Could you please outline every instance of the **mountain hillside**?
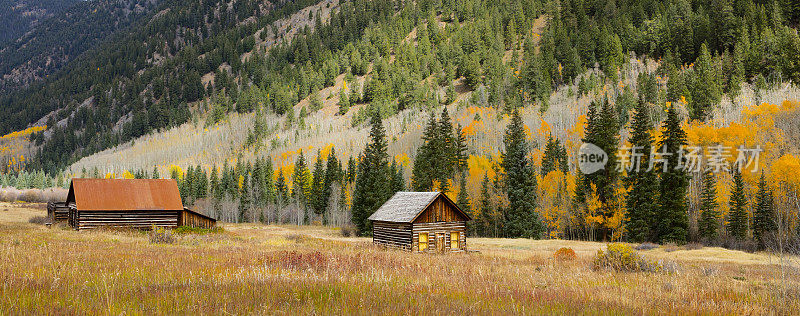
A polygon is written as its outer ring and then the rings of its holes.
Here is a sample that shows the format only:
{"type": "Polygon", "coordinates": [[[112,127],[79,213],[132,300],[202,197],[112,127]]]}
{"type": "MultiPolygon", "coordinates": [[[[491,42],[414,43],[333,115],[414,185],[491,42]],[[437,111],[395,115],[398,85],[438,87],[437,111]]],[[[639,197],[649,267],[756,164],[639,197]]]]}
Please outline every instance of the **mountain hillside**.
{"type": "Polygon", "coordinates": [[[683,242],[705,240],[746,248],[738,242],[759,231],[750,228],[749,218],[769,216],[767,176],[783,195],[772,204],[781,206],[791,228],[799,222],[791,203],[800,179],[789,175],[800,165],[800,136],[797,132],[800,41],[797,30],[800,6],[778,1],[557,1],[541,0],[507,1],[459,0],[423,1],[366,0],[286,1],[229,0],[163,1],[140,23],[131,24],[38,83],[2,94],[0,102],[9,115],[0,118],[1,148],[8,180],[25,186],[44,185],[48,176],[171,177],[179,180],[186,203],[226,221],[273,221],[299,224],[331,220],[353,224],[361,234],[369,231],[368,215],[396,190],[443,191],[477,216],[476,235],[683,242]],[[594,144],[608,155],[606,167],[586,175],[579,167],[578,149],[585,143],[594,144]],[[716,164],[723,172],[710,176],[670,168],[686,161],[686,148],[712,147],[694,152],[703,162],[716,164]],[[754,169],[733,171],[748,146],[760,146],[761,160],[747,164],[754,169]],[[647,172],[624,168],[634,146],[650,161],[647,172]],[[760,206],[745,205],[757,189],[762,199],[760,206]],[[654,148],[675,151],[657,159],[654,148]]]}
{"type": "Polygon", "coordinates": [[[16,38],[48,19],[62,12],[78,2],[80,0],[2,0],[0,3],[0,44],[16,38]]]}
{"type": "MultiPolygon", "coordinates": [[[[78,1],[68,7],[65,3],[59,3],[65,9],[47,14],[48,18],[39,20],[28,30],[19,36],[11,38],[0,46],[0,91],[9,92],[46,78],[80,56],[85,52],[120,31],[126,30],[129,26],[138,22],[147,17],[159,4],[159,0],[127,0],[123,1],[93,0],[91,1],[78,1]]],[[[27,3],[19,3],[16,7],[27,8],[27,3]]],[[[27,16],[33,13],[22,13],[27,16]]]]}

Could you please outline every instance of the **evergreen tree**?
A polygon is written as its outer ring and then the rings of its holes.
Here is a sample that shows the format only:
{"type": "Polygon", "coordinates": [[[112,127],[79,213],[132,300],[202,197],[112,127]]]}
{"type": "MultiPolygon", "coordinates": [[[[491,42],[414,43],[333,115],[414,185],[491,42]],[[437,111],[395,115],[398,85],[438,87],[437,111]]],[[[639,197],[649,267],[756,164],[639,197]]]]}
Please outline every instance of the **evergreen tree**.
{"type": "Polygon", "coordinates": [[[652,126],[645,101],[641,100],[637,104],[631,127],[630,143],[632,148],[630,154],[637,153],[642,154],[637,164],[635,158],[631,157],[632,166],[625,179],[626,184],[630,187],[626,200],[627,219],[626,228],[632,241],[640,242],[654,240],[654,234],[658,228],[658,223],[654,221],[658,206],[656,198],[658,190],[658,182],[657,177],[653,170],[649,170],[649,156],[652,146],[653,138],[650,132],[652,126]]]}
{"type": "Polygon", "coordinates": [[[325,195],[325,170],[322,158],[322,154],[319,150],[312,174],[313,183],[312,181],[311,193],[309,198],[311,206],[315,214],[319,215],[323,214],[327,206],[328,201],[325,195]]]}
{"type": "Polygon", "coordinates": [[[278,174],[275,185],[276,197],[276,203],[280,208],[288,197],[288,190],[287,185],[283,173],[279,168],[278,174]]]}
{"type": "Polygon", "coordinates": [[[699,233],[701,237],[707,240],[711,240],[717,237],[718,233],[720,211],[718,209],[718,203],[716,199],[716,181],[712,170],[708,169],[703,173],[700,212],[700,219],[698,223],[699,233]]]}
{"type": "Polygon", "coordinates": [[[273,179],[274,172],[271,158],[267,158],[265,162],[263,174],[264,180],[263,182],[265,187],[263,191],[265,195],[263,199],[265,203],[271,203],[275,201],[276,195],[276,190],[275,183],[273,179]]]}
{"type": "Polygon", "coordinates": [[[246,217],[249,212],[251,204],[250,179],[250,174],[243,174],[244,178],[242,182],[242,186],[239,193],[239,203],[238,212],[239,210],[238,218],[238,222],[242,223],[246,221],[246,217]]]}
{"type": "Polygon", "coordinates": [[[775,214],[773,204],[773,197],[772,192],[767,183],[763,172],[762,172],[758,186],[758,193],[756,199],[756,208],[753,217],[753,233],[754,239],[760,243],[762,247],[765,245],[764,237],[777,229],[775,221],[775,214]]]}
{"type": "Polygon", "coordinates": [[[306,163],[303,152],[301,151],[296,162],[292,178],[292,198],[299,203],[304,210],[307,210],[309,203],[311,187],[311,175],[306,163]]]}
{"type": "Polygon", "coordinates": [[[659,190],[659,204],[661,208],[657,214],[658,236],[657,240],[661,242],[669,242],[684,243],[687,237],[688,229],[686,198],[689,176],[682,166],[685,164],[685,158],[678,154],[681,147],[687,144],[686,135],[681,126],[674,104],[667,109],[667,117],[662,126],[662,139],[659,143],[660,152],[672,153],[666,157],[662,157],[666,161],[658,164],[661,172],[661,178],[659,190]]]}
{"type": "Polygon", "coordinates": [[[356,177],[357,173],[357,166],[356,159],[352,156],[351,156],[348,161],[346,180],[347,183],[351,183],[355,182],[356,177]]]}
{"type": "Polygon", "coordinates": [[[568,167],[566,151],[565,147],[561,144],[559,139],[553,137],[548,134],[548,140],[543,154],[541,172],[542,177],[555,170],[560,170],[566,174],[568,171],[568,167]]]}
{"type": "Polygon", "coordinates": [[[152,177],[154,179],[160,179],[159,170],[158,172],[158,167],[156,166],[155,165],[153,170],[152,177]]]}
{"type": "Polygon", "coordinates": [[[436,134],[437,130],[437,122],[435,116],[431,114],[422,136],[423,144],[418,149],[416,154],[412,171],[412,182],[413,190],[420,192],[431,191],[433,188],[433,182],[436,176],[434,170],[439,162],[440,157],[436,157],[437,153],[436,150],[439,146],[439,139],[436,134]]]}
{"type": "Polygon", "coordinates": [[[462,172],[459,182],[459,191],[456,200],[456,204],[466,213],[470,215],[474,219],[476,219],[472,211],[467,190],[466,172],[462,172]]]}
{"type": "Polygon", "coordinates": [[[351,211],[352,221],[361,236],[371,234],[371,224],[368,217],[390,198],[390,189],[388,185],[390,180],[387,149],[388,145],[385,136],[385,131],[379,114],[376,110],[372,115],[371,120],[370,142],[366,147],[358,167],[358,173],[354,190],[351,211]]]}
{"type": "Polygon", "coordinates": [[[732,189],[729,204],[729,216],[727,228],[729,234],[739,240],[743,240],[747,237],[748,221],[746,210],[747,198],[744,191],[744,184],[741,173],[737,170],[734,170],[734,185],[732,189]]]}
{"type": "Polygon", "coordinates": [[[496,216],[492,204],[491,196],[492,190],[492,183],[489,178],[487,173],[485,173],[481,185],[481,192],[479,206],[480,212],[475,220],[474,231],[478,236],[488,236],[495,237],[499,236],[498,231],[501,223],[496,216]]]}
{"type": "MultiPolygon", "coordinates": [[[[594,184],[598,198],[602,206],[599,215],[603,218],[603,222],[614,215],[614,207],[611,203],[616,200],[616,186],[618,183],[619,172],[617,170],[616,165],[619,137],[619,120],[617,119],[616,112],[607,99],[603,99],[603,103],[598,112],[597,104],[593,102],[590,106],[589,110],[584,143],[593,144],[602,149],[608,156],[606,167],[591,174],[583,175],[583,188],[589,188],[590,184],[594,184]]],[[[604,226],[598,228],[603,240],[607,239],[610,232],[610,228],[604,226]]],[[[579,202],[584,202],[584,195],[577,195],[579,202]]]]}
{"type": "Polygon", "coordinates": [[[338,113],[341,115],[345,115],[349,110],[350,106],[350,99],[347,93],[343,87],[340,91],[339,96],[340,96],[339,103],[339,109],[338,113]]]}
{"type": "Polygon", "coordinates": [[[466,135],[462,131],[462,127],[458,124],[455,132],[456,134],[454,148],[454,165],[456,170],[460,172],[466,170],[467,166],[467,152],[468,148],[467,146],[466,135]]]}
{"type": "Polygon", "coordinates": [[[691,119],[705,120],[708,115],[714,107],[720,100],[721,96],[721,90],[719,84],[719,77],[713,63],[711,56],[705,43],[701,45],[700,54],[695,63],[695,87],[692,99],[693,103],[690,109],[691,119]]]}
{"type": "Polygon", "coordinates": [[[519,111],[515,108],[503,139],[505,150],[502,154],[502,165],[504,172],[505,187],[509,202],[505,217],[504,233],[507,237],[517,237],[538,238],[543,230],[542,224],[535,210],[536,206],[536,179],[532,163],[528,157],[529,153],[529,146],[527,142],[523,123],[519,111]]]}
{"type": "Polygon", "coordinates": [[[405,182],[403,176],[403,170],[402,166],[400,166],[394,161],[392,161],[390,169],[391,181],[391,186],[390,184],[392,194],[401,191],[405,190],[405,182]]]}
{"type": "Polygon", "coordinates": [[[332,193],[331,188],[334,183],[341,183],[342,179],[341,165],[336,157],[335,150],[336,149],[332,148],[327,158],[326,164],[326,168],[323,191],[323,196],[325,200],[325,210],[328,206],[328,202],[330,198],[332,193]]]}

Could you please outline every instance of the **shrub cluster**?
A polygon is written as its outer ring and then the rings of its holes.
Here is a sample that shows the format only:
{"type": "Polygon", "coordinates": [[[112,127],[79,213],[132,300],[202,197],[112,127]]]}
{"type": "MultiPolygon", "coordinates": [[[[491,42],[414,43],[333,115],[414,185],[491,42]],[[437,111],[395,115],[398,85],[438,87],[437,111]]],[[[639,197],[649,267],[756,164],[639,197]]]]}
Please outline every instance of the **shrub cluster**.
{"type": "Polygon", "coordinates": [[[563,261],[571,261],[576,259],[576,254],[573,249],[565,247],[563,247],[559,249],[553,254],[553,256],[556,260],[563,261]]]}
{"type": "Polygon", "coordinates": [[[148,234],[150,244],[151,243],[157,243],[170,244],[174,243],[175,239],[171,230],[158,227],[154,227],[148,234]]]}
{"type": "Polygon", "coordinates": [[[609,243],[604,251],[599,249],[593,262],[593,266],[595,270],[604,269],[609,269],[617,271],[627,271],[634,272],[638,271],[653,272],[657,272],[662,270],[662,265],[656,262],[651,262],[647,260],[628,244],[618,243],[609,243]]]}

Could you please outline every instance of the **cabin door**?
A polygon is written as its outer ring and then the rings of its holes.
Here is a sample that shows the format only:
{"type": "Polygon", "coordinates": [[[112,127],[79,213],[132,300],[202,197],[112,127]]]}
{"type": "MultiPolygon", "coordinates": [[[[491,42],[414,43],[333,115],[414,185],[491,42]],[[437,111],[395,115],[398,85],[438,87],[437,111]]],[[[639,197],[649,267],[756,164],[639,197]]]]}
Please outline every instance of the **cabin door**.
{"type": "Polygon", "coordinates": [[[436,236],[437,236],[436,240],[437,250],[438,252],[443,253],[445,250],[445,234],[443,233],[437,233],[436,236]]]}

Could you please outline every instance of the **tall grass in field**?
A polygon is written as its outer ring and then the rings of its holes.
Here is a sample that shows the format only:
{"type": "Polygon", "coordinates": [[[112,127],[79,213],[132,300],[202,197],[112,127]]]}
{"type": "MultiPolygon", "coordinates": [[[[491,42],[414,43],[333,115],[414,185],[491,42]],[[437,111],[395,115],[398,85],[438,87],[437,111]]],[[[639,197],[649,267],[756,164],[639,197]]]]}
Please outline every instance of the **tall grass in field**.
{"type": "Polygon", "coordinates": [[[168,242],[134,231],[75,231],[45,228],[31,224],[2,222],[0,229],[0,277],[4,280],[0,292],[0,305],[1,314],[56,314],[60,313],[123,314],[172,314],[176,313],[233,314],[277,313],[310,314],[572,314],[580,313],[627,314],[800,314],[800,286],[797,270],[788,270],[785,285],[776,276],[777,266],[770,263],[761,255],[711,248],[667,252],[657,249],[640,252],[649,260],[675,260],[678,266],[671,272],[627,272],[593,268],[594,253],[605,246],[601,243],[566,241],[541,241],[470,238],[466,246],[481,253],[442,255],[416,254],[373,247],[368,238],[340,238],[335,230],[325,227],[269,226],[254,224],[225,225],[224,232],[205,234],[171,234],[168,242]],[[574,247],[577,257],[573,260],[559,260],[552,255],[560,247],[574,247]]]}

